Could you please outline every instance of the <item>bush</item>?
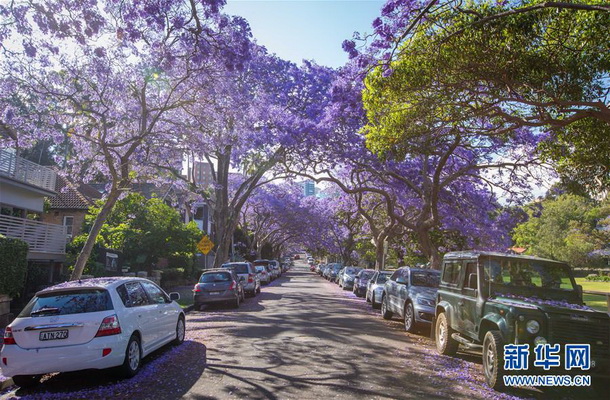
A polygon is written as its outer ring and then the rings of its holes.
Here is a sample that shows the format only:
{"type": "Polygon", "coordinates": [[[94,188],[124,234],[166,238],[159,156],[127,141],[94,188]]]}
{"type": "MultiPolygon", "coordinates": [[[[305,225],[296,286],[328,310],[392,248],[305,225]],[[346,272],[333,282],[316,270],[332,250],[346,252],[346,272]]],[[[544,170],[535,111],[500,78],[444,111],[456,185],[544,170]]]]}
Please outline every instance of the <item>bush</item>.
{"type": "Polygon", "coordinates": [[[161,286],[164,288],[169,288],[175,286],[179,286],[187,284],[187,279],[185,279],[185,272],[184,268],[174,268],[172,269],[167,269],[162,272],[161,277],[161,286]]]}
{"type": "Polygon", "coordinates": [[[610,276],[606,276],[600,275],[591,274],[584,278],[588,281],[599,282],[610,282],[610,276]]]}
{"type": "Polygon", "coordinates": [[[0,293],[14,297],[19,295],[23,289],[25,284],[27,268],[27,255],[29,247],[27,243],[19,239],[7,238],[1,235],[0,236],[0,293]]]}

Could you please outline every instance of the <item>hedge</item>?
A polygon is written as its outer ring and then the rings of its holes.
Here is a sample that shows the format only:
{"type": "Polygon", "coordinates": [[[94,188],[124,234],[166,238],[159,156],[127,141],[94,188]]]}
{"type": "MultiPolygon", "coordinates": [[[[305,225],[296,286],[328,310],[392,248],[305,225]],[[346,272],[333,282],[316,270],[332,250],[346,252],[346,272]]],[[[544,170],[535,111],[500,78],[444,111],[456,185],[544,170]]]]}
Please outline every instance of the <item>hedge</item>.
{"type": "Polygon", "coordinates": [[[24,288],[27,269],[27,262],[28,244],[22,240],[4,237],[0,234],[0,294],[6,294],[12,297],[18,296],[24,288]]]}
{"type": "Polygon", "coordinates": [[[610,282],[610,276],[598,275],[593,274],[589,275],[585,278],[587,281],[602,282],[610,282]]]}

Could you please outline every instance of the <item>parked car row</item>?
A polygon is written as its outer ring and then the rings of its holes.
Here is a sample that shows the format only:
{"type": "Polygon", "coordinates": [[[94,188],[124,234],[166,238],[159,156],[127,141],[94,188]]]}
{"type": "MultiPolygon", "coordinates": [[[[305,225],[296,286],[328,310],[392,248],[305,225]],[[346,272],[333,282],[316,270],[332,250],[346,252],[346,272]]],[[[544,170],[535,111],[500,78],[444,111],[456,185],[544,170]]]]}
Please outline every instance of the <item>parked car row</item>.
{"type": "MultiPolygon", "coordinates": [[[[379,308],[383,319],[400,318],[406,331],[411,332],[419,329],[434,333],[438,354],[453,356],[460,346],[472,350],[480,350],[486,383],[493,389],[504,390],[503,346],[510,344],[528,345],[532,349],[541,344],[589,346],[591,366],[587,371],[594,389],[605,395],[610,384],[610,314],[593,310],[583,303],[582,288],[576,285],[571,268],[564,263],[533,257],[490,252],[471,252],[446,253],[441,271],[423,268],[403,267],[393,271],[377,271],[352,267],[342,268],[336,264],[318,265],[313,271],[359,296],[364,292],[365,299],[375,308],[379,308]]],[[[546,374],[551,372],[530,367],[522,373],[546,374]]],[[[572,375],[578,371],[561,370],[572,375]]],[[[516,374],[522,372],[508,371],[516,374]]]]}
{"type": "Polygon", "coordinates": [[[261,286],[268,284],[278,278],[290,268],[291,261],[282,263],[276,260],[270,260],[260,259],[251,263],[246,261],[225,263],[220,268],[207,270],[203,272],[198,282],[193,289],[194,295],[194,309],[199,310],[202,305],[220,303],[229,303],[235,308],[239,307],[240,303],[244,301],[246,296],[253,297],[261,291],[261,286]]]}

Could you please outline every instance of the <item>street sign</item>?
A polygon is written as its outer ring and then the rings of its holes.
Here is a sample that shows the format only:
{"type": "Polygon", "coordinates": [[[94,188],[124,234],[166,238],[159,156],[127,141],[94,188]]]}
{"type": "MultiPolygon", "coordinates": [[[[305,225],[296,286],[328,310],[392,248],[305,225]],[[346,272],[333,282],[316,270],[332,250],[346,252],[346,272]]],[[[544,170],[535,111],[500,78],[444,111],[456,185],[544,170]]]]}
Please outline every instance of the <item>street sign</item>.
{"type": "Polygon", "coordinates": [[[204,235],[202,239],[199,242],[197,246],[198,250],[205,255],[206,255],[211,251],[214,246],[214,244],[207,235],[204,235]]]}

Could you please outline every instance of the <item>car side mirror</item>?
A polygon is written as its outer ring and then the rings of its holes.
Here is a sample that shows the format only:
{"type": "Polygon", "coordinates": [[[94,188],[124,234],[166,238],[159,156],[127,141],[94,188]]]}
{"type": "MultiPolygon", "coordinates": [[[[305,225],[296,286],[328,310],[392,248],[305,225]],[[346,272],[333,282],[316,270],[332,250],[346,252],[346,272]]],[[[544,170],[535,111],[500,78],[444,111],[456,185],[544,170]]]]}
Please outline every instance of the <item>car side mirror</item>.
{"type": "Polygon", "coordinates": [[[477,289],[478,286],[477,281],[477,274],[473,273],[472,272],[469,276],[468,284],[468,288],[475,289],[477,289]]]}
{"type": "Polygon", "coordinates": [[[180,294],[177,292],[172,292],[168,294],[171,301],[179,301],[180,299],[180,294]]]}

